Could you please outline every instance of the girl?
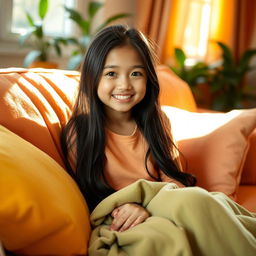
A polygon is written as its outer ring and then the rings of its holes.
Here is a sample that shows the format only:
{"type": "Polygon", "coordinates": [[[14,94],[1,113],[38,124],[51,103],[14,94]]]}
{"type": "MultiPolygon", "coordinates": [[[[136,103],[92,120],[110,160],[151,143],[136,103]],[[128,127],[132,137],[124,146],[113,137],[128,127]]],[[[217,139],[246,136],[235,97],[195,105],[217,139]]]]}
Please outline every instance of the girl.
{"type": "MultiPolygon", "coordinates": [[[[175,146],[172,140],[170,125],[166,116],[162,113],[158,102],[159,86],[154,66],[153,55],[149,43],[141,33],[134,29],[128,29],[120,25],[105,28],[97,35],[87,51],[82,69],[80,86],[72,117],[63,131],[62,138],[63,151],[67,159],[66,163],[68,171],[78,183],[91,211],[105,198],[114,192],[140,179],[144,179],[152,181],[160,181],[174,182],[180,187],[195,186],[196,178],[190,174],[182,172],[179,163],[175,146]]],[[[253,214],[246,211],[224,196],[216,196],[220,199],[215,199],[210,193],[198,188],[174,189],[173,197],[168,204],[172,209],[173,220],[177,225],[185,228],[193,242],[195,255],[205,255],[206,249],[228,248],[228,252],[234,251],[243,252],[248,249],[249,255],[256,250],[256,221],[253,214]],[[225,229],[219,229],[219,220],[229,223],[235,233],[234,238],[238,238],[243,241],[240,250],[234,250],[233,241],[225,240],[225,229]],[[250,242],[247,241],[240,229],[246,230],[235,215],[242,219],[245,213],[245,219],[250,220],[251,226],[250,242]],[[208,232],[205,225],[211,228],[212,245],[206,242],[208,232]],[[221,244],[218,237],[224,232],[225,243],[221,244]],[[212,211],[218,214],[221,219],[216,219],[212,211]]],[[[114,231],[124,231],[144,222],[151,214],[139,204],[131,203],[126,203],[114,209],[112,213],[113,220],[110,229],[114,231]]],[[[225,255],[240,255],[238,254],[221,254],[225,255]]],[[[212,253],[208,255],[221,255],[212,253]]]]}
{"type": "MultiPolygon", "coordinates": [[[[160,109],[158,101],[159,87],[157,76],[153,64],[153,56],[150,45],[142,34],[134,29],[127,29],[120,25],[106,28],[98,34],[90,46],[86,55],[82,69],[80,88],[72,116],[63,132],[62,141],[64,154],[68,157],[67,167],[72,176],[76,179],[84,195],[91,211],[103,199],[115,191],[141,178],[149,180],[176,182],[180,186],[194,186],[197,180],[190,174],[181,172],[179,163],[175,156],[175,147],[171,137],[170,126],[160,109]]],[[[116,219],[113,223],[112,228],[118,230],[124,230],[145,220],[149,215],[143,208],[136,204],[128,204],[118,209],[127,212],[124,220],[116,219]]],[[[113,215],[118,212],[114,210],[113,215]]]]}

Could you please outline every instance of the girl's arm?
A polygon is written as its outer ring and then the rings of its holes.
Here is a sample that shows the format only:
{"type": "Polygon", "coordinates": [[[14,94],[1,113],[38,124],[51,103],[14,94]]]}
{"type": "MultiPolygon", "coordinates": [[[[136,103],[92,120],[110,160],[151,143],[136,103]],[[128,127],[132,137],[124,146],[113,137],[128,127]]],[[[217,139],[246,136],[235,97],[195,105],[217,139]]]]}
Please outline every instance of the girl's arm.
{"type": "Polygon", "coordinates": [[[121,232],[129,229],[145,221],[150,215],[148,211],[146,209],[139,205],[135,203],[128,203],[123,205],[122,205],[114,209],[112,212],[113,221],[110,227],[111,230],[115,231],[119,231],[121,232]]]}

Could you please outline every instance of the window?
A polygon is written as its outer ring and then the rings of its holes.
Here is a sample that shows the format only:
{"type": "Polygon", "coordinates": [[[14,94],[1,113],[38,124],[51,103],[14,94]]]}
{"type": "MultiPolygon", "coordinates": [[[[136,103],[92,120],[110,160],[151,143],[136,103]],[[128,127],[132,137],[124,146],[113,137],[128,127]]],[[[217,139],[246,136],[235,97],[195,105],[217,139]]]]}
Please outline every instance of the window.
{"type": "MultiPolygon", "coordinates": [[[[20,34],[25,33],[29,26],[25,14],[25,10],[29,10],[35,20],[38,19],[37,8],[39,0],[0,0],[0,54],[13,54],[15,51],[15,54],[23,54],[28,50],[19,47],[18,43],[18,39],[20,34]]],[[[50,36],[53,35],[65,36],[69,36],[74,33],[75,30],[72,23],[69,19],[65,19],[66,15],[62,7],[64,4],[70,7],[77,7],[77,0],[50,0],[49,3],[49,7],[47,15],[45,18],[45,33],[50,36]]]]}
{"type": "Polygon", "coordinates": [[[189,1],[189,5],[187,9],[188,11],[186,17],[185,24],[182,41],[181,46],[185,51],[188,57],[188,60],[192,63],[186,63],[187,65],[192,64],[199,60],[203,60],[206,55],[207,51],[209,34],[210,30],[210,26],[212,6],[212,0],[193,0],[189,1]]]}
{"type": "MultiPolygon", "coordinates": [[[[45,18],[45,31],[47,35],[59,35],[61,36],[70,35],[72,30],[70,20],[65,19],[65,12],[63,6],[65,5],[70,7],[74,7],[74,0],[55,0],[53,1],[49,1],[49,5],[48,12],[45,18]]],[[[25,32],[28,28],[28,22],[25,14],[25,10],[29,10],[29,12],[32,16],[35,21],[39,20],[37,8],[39,0],[13,0],[12,17],[11,32],[14,33],[21,34],[25,32]]]]}
{"type": "Polygon", "coordinates": [[[235,1],[211,0],[184,0],[180,1],[174,1],[173,7],[171,8],[171,12],[168,30],[163,54],[165,63],[170,65],[174,65],[174,53],[173,49],[176,47],[181,48],[184,50],[187,57],[186,64],[188,66],[192,65],[199,61],[203,61],[210,62],[218,60],[220,56],[220,53],[218,47],[215,42],[220,40],[223,41],[223,38],[231,38],[234,19],[235,1]],[[227,9],[231,11],[226,11],[227,9]]]}

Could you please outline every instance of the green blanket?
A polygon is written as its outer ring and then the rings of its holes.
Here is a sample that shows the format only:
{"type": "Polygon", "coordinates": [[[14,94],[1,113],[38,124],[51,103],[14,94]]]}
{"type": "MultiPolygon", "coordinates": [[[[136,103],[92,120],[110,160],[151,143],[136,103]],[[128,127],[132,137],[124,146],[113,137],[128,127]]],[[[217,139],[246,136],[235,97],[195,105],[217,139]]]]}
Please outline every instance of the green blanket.
{"type": "Polygon", "coordinates": [[[208,255],[217,256],[236,255],[256,256],[256,216],[240,206],[221,193],[210,193],[200,188],[178,188],[174,183],[154,182],[143,180],[138,181],[111,195],[101,202],[95,209],[91,215],[91,221],[93,228],[89,248],[89,256],[121,256],[125,255],[138,256],[153,256],[208,255]],[[139,203],[149,211],[151,215],[146,221],[124,232],[110,231],[109,226],[112,221],[111,213],[113,209],[123,204],[130,202],[139,203]]]}

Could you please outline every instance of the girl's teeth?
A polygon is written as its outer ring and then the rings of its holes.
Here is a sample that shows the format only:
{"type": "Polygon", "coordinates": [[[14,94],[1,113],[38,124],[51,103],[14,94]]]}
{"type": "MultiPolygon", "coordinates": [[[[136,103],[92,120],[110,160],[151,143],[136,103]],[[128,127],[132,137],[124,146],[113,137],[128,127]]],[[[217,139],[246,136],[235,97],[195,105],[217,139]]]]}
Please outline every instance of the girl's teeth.
{"type": "Polygon", "coordinates": [[[122,100],[131,98],[131,95],[113,95],[114,98],[122,100]]]}

